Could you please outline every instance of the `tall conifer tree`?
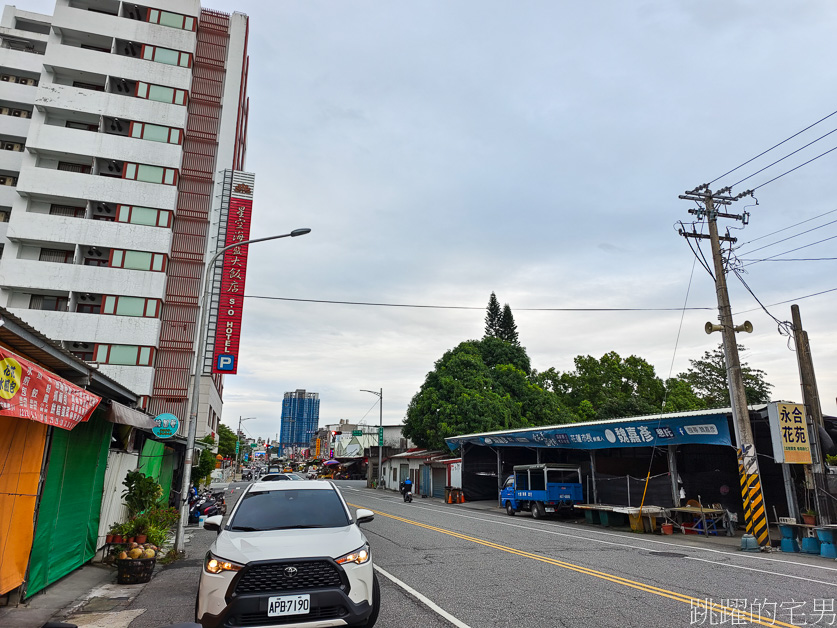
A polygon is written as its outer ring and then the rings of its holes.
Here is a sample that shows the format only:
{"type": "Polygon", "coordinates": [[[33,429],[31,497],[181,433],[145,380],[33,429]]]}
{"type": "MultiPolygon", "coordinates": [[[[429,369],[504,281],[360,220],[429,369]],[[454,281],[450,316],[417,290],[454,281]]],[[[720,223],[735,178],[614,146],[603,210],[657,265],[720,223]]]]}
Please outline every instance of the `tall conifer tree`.
{"type": "Polygon", "coordinates": [[[500,337],[501,325],[501,308],[494,292],[492,291],[487,307],[485,321],[485,332],[484,337],[500,337]]]}
{"type": "Polygon", "coordinates": [[[517,329],[510,306],[505,303],[500,319],[498,337],[501,339],[514,345],[519,345],[519,341],[517,329]]]}

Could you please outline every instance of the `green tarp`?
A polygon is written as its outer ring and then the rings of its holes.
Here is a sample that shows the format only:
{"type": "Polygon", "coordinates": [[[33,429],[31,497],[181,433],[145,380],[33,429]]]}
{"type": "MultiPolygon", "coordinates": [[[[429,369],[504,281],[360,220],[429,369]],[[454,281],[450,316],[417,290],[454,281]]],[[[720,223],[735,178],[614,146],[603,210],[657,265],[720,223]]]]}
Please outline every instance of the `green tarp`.
{"type": "Polygon", "coordinates": [[[142,472],[146,476],[154,479],[159,482],[165,446],[160,442],[149,439],[145,441],[138,462],[137,470],[142,472]]]}
{"type": "Polygon", "coordinates": [[[30,596],[79,567],[94,556],[104,487],[104,479],[112,425],[104,420],[102,412],[98,408],[88,422],[79,424],[71,431],[53,427],[49,454],[48,467],[39,507],[36,530],[30,558],[29,576],[26,585],[26,597],[30,596]]]}
{"type": "Polygon", "coordinates": [[[175,458],[176,452],[171,448],[166,447],[162,465],[158,482],[161,484],[163,493],[161,501],[166,506],[169,502],[170,493],[175,463],[175,458]]]}

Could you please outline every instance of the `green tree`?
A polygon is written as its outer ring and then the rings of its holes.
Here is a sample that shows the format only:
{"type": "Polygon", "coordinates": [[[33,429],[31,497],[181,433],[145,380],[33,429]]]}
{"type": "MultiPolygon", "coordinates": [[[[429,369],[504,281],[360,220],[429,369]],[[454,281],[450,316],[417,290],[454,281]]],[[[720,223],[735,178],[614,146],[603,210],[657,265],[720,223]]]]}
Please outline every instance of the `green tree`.
{"type": "Polygon", "coordinates": [[[511,309],[509,305],[505,303],[500,320],[500,328],[498,337],[503,340],[514,345],[518,345],[519,341],[517,329],[511,309]]]}
{"type": "Polygon", "coordinates": [[[486,309],[485,326],[484,338],[493,337],[499,337],[500,332],[501,310],[499,303],[494,292],[492,292],[489,299],[488,305],[486,309]]]}
{"type": "Polygon", "coordinates": [[[524,349],[490,337],[480,341],[467,341],[448,351],[436,362],[434,370],[427,374],[425,381],[408,406],[403,431],[404,435],[421,447],[446,450],[444,438],[461,434],[566,422],[573,417],[562,410],[555,395],[542,389],[529,376],[529,359],[524,349]]]}
{"type": "Polygon", "coordinates": [[[206,436],[198,442],[210,446],[201,451],[198,464],[193,470],[194,484],[206,483],[211,473],[215,469],[216,463],[216,459],[211,450],[211,446],[215,444],[214,439],[210,436],[206,436]]]}
{"type": "Polygon", "coordinates": [[[235,448],[237,440],[235,432],[222,423],[219,423],[218,428],[218,453],[227,458],[235,458],[235,448]]]}
{"type": "MultiPolygon", "coordinates": [[[[701,359],[695,360],[690,360],[691,367],[685,372],[678,375],[679,379],[688,382],[698,397],[710,408],[722,408],[730,406],[730,400],[723,344],[711,351],[706,351],[701,359]]],[[[741,371],[748,404],[765,403],[770,401],[770,393],[773,386],[765,381],[766,373],[762,370],[749,367],[746,362],[741,361],[741,371]]],[[[745,349],[742,345],[738,345],[739,354],[743,354],[745,349]]]]}

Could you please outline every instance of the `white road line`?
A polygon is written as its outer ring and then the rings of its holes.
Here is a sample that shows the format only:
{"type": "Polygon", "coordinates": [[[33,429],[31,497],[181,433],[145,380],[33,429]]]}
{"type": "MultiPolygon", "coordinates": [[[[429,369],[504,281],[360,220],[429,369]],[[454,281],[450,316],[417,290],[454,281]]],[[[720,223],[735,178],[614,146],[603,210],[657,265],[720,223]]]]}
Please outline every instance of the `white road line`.
{"type": "Polygon", "coordinates": [[[737,565],[733,565],[725,563],[692,557],[687,556],[686,559],[709,563],[715,565],[728,567],[753,571],[766,574],[783,576],[784,577],[792,578],[814,583],[837,587],[837,583],[823,581],[787,574],[782,574],[775,572],[737,565]]]}
{"type": "Polygon", "coordinates": [[[411,595],[458,628],[470,628],[469,626],[446,611],[433,602],[428,598],[412,588],[408,585],[376,565],[374,567],[380,574],[384,576],[411,595]]]}
{"type": "MultiPolygon", "coordinates": [[[[500,521],[493,517],[490,519],[453,512],[447,509],[443,509],[414,505],[409,508],[426,510],[436,513],[443,513],[448,516],[453,516],[548,534],[584,540],[609,545],[616,545],[644,551],[653,551],[647,547],[632,545],[626,542],[626,537],[618,533],[591,529],[584,532],[592,534],[614,537],[622,540],[618,543],[576,534],[564,533],[533,526],[500,521]]],[[[642,539],[642,543],[649,543],[682,549],[687,549],[718,554],[731,558],[741,558],[799,566],[809,569],[813,568],[828,571],[837,572],[836,568],[787,560],[775,559],[748,553],[734,553],[729,551],[679,544],[651,539],[642,539]]],[[[390,499],[368,496],[372,499],[394,503],[399,503],[397,499],[390,499]]],[[[556,523],[551,526],[565,529],[570,527],[564,524],[556,523]]],[[[737,565],[726,565],[732,567],[737,565]]]]}

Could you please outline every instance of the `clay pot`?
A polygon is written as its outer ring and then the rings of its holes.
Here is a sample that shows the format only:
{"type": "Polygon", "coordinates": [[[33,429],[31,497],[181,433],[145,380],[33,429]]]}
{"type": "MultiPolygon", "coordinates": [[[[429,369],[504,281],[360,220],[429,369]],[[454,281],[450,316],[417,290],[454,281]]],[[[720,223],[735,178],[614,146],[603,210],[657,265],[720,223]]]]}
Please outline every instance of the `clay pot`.
{"type": "Polygon", "coordinates": [[[114,535],[113,536],[113,542],[118,544],[123,542],[123,536],[120,534],[116,534],[114,535]]]}
{"type": "Polygon", "coordinates": [[[147,539],[147,535],[143,534],[140,534],[135,537],[136,538],[136,542],[140,544],[144,544],[145,543],[147,539]]]}
{"type": "Polygon", "coordinates": [[[106,537],[106,543],[108,544],[112,543],[114,534],[107,534],[106,537]]]}
{"type": "Polygon", "coordinates": [[[128,543],[134,543],[136,539],[134,538],[136,537],[129,537],[127,540],[128,543]]]}
{"type": "Polygon", "coordinates": [[[803,523],[804,523],[808,525],[816,525],[816,515],[804,514],[802,514],[803,523]]]}

